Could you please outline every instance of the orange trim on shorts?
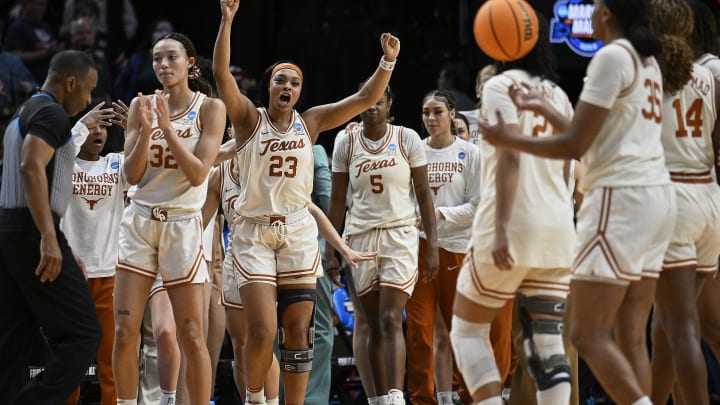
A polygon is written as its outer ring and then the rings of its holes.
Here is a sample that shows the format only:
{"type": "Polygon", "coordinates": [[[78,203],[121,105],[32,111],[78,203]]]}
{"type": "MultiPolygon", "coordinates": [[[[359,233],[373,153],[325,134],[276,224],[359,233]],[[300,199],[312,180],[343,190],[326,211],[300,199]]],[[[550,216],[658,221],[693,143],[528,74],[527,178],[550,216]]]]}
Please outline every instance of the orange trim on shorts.
{"type": "Polygon", "coordinates": [[[520,288],[531,288],[549,290],[559,291],[568,293],[570,289],[569,284],[549,282],[545,281],[528,279],[524,279],[521,283],[520,288]]]}
{"type": "Polygon", "coordinates": [[[244,310],[244,305],[240,304],[236,304],[229,301],[225,298],[225,294],[224,291],[221,291],[220,303],[224,306],[230,308],[242,310],[244,310]]]}
{"type": "Polygon", "coordinates": [[[204,261],[202,248],[200,250],[194,261],[190,272],[187,276],[172,280],[163,281],[163,286],[167,288],[167,287],[171,287],[185,284],[192,283],[196,276],[203,261],[204,261]]]}
{"type": "Polygon", "coordinates": [[[416,270],[413,277],[406,282],[402,284],[386,282],[379,282],[379,286],[382,287],[396,289],[396,290],[405,291],[409,286],[414,285],[417,281],[418,277],[418,273],[416,270]]]}
{"type": "MultiPolygon", "coordinates": [[[[598,227],[596,236],[589,241],[579,252],[573,264],[573,269],[577,268],[585,259],[588,255],[594,251],[596,247],[599,247],[609,266],[618,279],[624,281],[638,281],[642,275],[636,275],[629,273],[623,272],[617,262],[617,260],[605,236],[609,220],[612,195],[612,188],[605,187],[603,190],[601,207],[600,212],[600,218],[598,222],[598,227]]],[[[584,277],[587,275],[581,275],[584,277]]]]}
{"type": "Polygon", "coordinates": [[[359,297],[368,293],[375,289],[376,287],[379,288],[379,282],[378,280],[374,280],[369,287],[363,290],[358,290],[356,291],[356,295],[359,297]]]}
{"type": "Polygon", "coordinates": [[[675,270],[693,268],[698,268],[698,263],[696,258],[687,258],[689,259],[684,259],[669,261],[663,261],[662,267],[662,271],[671,270],[675,270]]]}
{"type": "Polygon", "coordinates": [[[116,270],[121,270],[130,272],[151,278],[157,278],[157,272],[155,272],[123,262],[118,261],[116,265],[116,270]]]}
{"type": "Polygon", "coordinates": [[[497,300],[501,300],[505,301],[515,298],[516,292],[509,293],[501,291],[492,290],[485,287],[477,274],[477,269],[475,263],[473,259],[474,255],[474,250],[472,247],[466,257],[466,261],[470,267],[470,273],[471,279],[475,288],[479,295],[483,295],[497,300]]]}
{"type": "Polygon", "coordinates": [[[307,269],[303,269],[284,272],[282,273],[278,272],[277,279],[293,278],[313,275],[317,272],[317,268],[320,262],[319,249],[316,252],[315,258],[311,268],[307,269]]]}
{"type": "Polygon", "coordinates": [[[718,268],[717,264],[713,264],[715,265],[708,265],[702,266],[704,265],[698,265],[695,270],[701,273],[712,273],[716,272],[718,268]]]}
{"type": "Polygon", "coordinates": [[[277,277],[272,275],[254,275],[249,272],[245,270],[235,257],[233,257],[233,266],[235,270],[236,270],[247,280],[246,283],[255,282],[269,282],[277,286],[277,277]]]}
{"type": "Polygon", "coordinates": [[[714,181],[709,170],[708,172],[696,173],[670,172],[671,181],[679,183],[687,183],[691,184],[706,183],[711,183],[714,181]]]}

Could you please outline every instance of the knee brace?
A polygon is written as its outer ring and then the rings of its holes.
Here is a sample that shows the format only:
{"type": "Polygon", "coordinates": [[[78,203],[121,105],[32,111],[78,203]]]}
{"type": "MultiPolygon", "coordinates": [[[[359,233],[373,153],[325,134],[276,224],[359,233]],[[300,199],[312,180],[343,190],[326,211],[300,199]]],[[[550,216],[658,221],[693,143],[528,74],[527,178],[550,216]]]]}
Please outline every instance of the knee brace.
{"type": "Polygon", "coordinates": [[[452,326],[450,334],[451,344],[457,365],[462,374],[470,393],[474,393],[484,385],[494,382],[500,382],[500,376],[489,341],[490,324],[480,324],[468,322],[454,315],[452,319],[452,326]]]}
{"type": "Polygon", "coordinates": [[[314,339],[314,324],[316,303],[317,295],[315,289],[288,289],[288,290],[278,290],[278,338],[280,353],[280,364],[283,371],[294,373],[300,373],[309,372],[312,367],[314,339]],[[297,350],[285,349],[285,336],[284,327],[282,323],[282,316],[287,308],[292,304],[302,301],[309,301],[313,302],[313,309],[309,327],[308,328],[308,348],[297,350]]]}
{"type": "Polygon", "coordinates": [[[565,313],[565,301],[540,299],[519,295],[520,306],[519,311],[519,318],[523,329],[524,341],[523,347],[528,363],[528,367],[539,391],[543,391],[563,382],[571,383],[570,365],[562,343],[563,321],[551,319],[538,319],[532,320],[530,313],[546,314],[562,318],[565,313]]]}

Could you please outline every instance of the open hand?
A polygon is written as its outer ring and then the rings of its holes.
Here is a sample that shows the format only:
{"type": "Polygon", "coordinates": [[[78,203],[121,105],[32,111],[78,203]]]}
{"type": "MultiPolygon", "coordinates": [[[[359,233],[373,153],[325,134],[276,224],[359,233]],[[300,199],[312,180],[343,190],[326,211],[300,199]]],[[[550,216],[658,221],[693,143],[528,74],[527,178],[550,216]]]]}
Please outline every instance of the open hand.
{"type": "Polygon", "coordinates": [[[155,90],[155,106],[154,110],[157,117],[157,122],[159,128],[163,129],[163,132],[168,132],[164,130],[167,128],[172,128],[170,120],[169,105],[168,107],[169,94],[165,94],[160,90],[155,90]]]}
{"type": "Polygon", "coordinates": [[[118,125],[127,131],[127,120],[129,109],[127,105],[121,100],[117,100],[116,102],[112,102],[113,110],[112,109],[113,116],[110,120],[111,123],[118,125]]]}
{"type": "Polygon", "coordinates": [[[138,111],[139,113],[139,120],[142,132],[149,134],[152,127],[153,115],[152,103],[149,97],[145,97],[140,93],[138,93],[138,97],[139,107],[138,111]]]}
{"type": "Polygon", "coordinates": [[[107,127],[112,125],[111,120],[113,116],[113,112],[112,108],[102,108],[105,104],[104,100],[98,104],[81,118],[80,117],[80,121],[88,128],[93,128],[97,126],[103,126],[107,127]]]}

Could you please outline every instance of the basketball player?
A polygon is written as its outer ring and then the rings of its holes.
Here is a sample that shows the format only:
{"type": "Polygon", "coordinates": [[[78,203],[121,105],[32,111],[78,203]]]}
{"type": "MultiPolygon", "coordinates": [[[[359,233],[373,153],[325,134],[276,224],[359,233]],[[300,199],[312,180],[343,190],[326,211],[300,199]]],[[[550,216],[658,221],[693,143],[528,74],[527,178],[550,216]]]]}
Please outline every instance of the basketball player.
{"type": "MultiPolygon", "coordinates": [[[[713,74],[716,80],[720,80],[720,60],[716,55],[720,54],[720,47],[718,43],[718,36],[717,17],[720,7],[713,5],[709,6],[698,0],[693,0],[689,3],[693,9],[694,21],[692,38],[690,42],[697,59],[697,63],[709,69],[713,74]]],[[[698,299],[698,310],[700,327],[703,339],[708,343],[717,358],[720,358],[720,311],[717,310],[720,296],[720,278],[716,277],[709,277],[702,289],[698,299]]],[[[713,149],[718,152],[718,146],[713,149]]]]}
{"type": "Polygon", "coordinates": [[[303,87],[303,71],[293,63],[276,63],[268,69],[262,81],[267,90],[260,93],[263,107],[257,108],[239,90],[236,82],[228,70],[230,53],[230,36],[232,20],[239,6],[239,0],[221,1],[222,18],[214,52],[213,69],[220,94],[228,107],[228,114],[234,127],[240,160],[241,189],[236,207],[240,216],[234,225],[233,254],[246,315],[247,329],[244,358],[248,403],[264,403],[263,383],[272,359],[273,341],[279,324],[279,342],[286,404],[303,404],[312,358],[312,331],[316,278],[321,272],[316,225],[307,208],[311,197],[313,174],[312,146],[319,133],[343,124],[376,102],[387,85],[400,48],[400,40],[389,34],[383,34],[380,39],[384,55],[377,70],[360,91],[338,102],[314,107],[299,115],[294,109],[303,87]]]}
{"type": "Polygon", "coordinates": [[[456,136],[462,140],[469,141],[469,122],[466,116],[460,113],[456,113],[454,120],[453,118],[453,123],[457,132],[456,136]]]}
{"type": "MultiPolygon", "coordinates": [[[[564,404],[569,402],[571,387],[570,363],[565,353],[561,335],[575,238],[571,192],[565,176],[565,161],[541,159],[483,143],[480,147],[482,158],[482,196],[473,224],[472,246],[458,278],[452,322],[451,338],[456,360],[474,400],[482,404],[501,404],[502,381],[489,345],[490,325],[499,310],[518,295],[519,313],[522,322],[528,370],[535,380],[537,404],[564,404]]],[[[538,88],[565,118],[572,117],[572,107],[565,92],[550,80],[556,78],[548,44],[540,40],[529,54],[519,60],[502,64],[497,74],[487,81],[482,91],[482,114],[492,122],[496,121],[495,110],[508,122],[507,131],[520,136],[525,133],[539,139],[550,138],[555,132],[554,128],[545,118],[530,111],[519,110],[510,97],[509,88],[522,85],[538,88]]],[[[547,30],[547,22],[540,19],[540,39],[547,30]]]]}
{"type": "MultiPolygon", "coordinates": [[[[378,259],[351,270],[352,284],[351,294],[355,294],[369,327],[369,351],[355,347],[355,353],[369,352],[370,365],[376,397],[369,397],[369,403],[386,401],[390,404],[405,404],[402,391],[405,372],[405,345],[402,328],[403,310],[418,278],[418,235],[415,205],[419,205],[427,242],[423,279],[430,282],[438,271],[438,254],[434,212],[427,175],[427,163],[419,135],[411,129],[388,124],[393,97],[388,87],[385,93],[374,105],[361,114],[362,123],[340,134],[336,142],[333,155],[333,181],[329,217],[337,229],[341,225],[349,185],[351,192],[350,208],[346,217],[344,235],[352,249],[378,251],[378,259]]],[[[326,249],[326,262],[333,262],[334,250],[326,249]]]]}
{"type": "MultiPolygon", "coordinates": [[[[245,336],[245,317],[237,280],[238,276],[233,268],[233,258],[232,247],[233,230],[231,226],[231,231],[228,237],[228,248],[223,266],[221,303],[225,306],[227,319],[228,331],[232,341],[235,360],[233,367],[234,376],[237,388],[241,392],[245,390],[242,366],[242,354],[245,336]]],[[[236,205],[240,189],[238,169],[239,165],[237,155],[233,158],[225,161],[211,171],[208,184],[208,195],[203,208],[204,217],[211,218],[212,208],[221,204],[222,210],[229,223],[234,223],[234,217],[238,216],[236,205]]],[[[308,207],[311,214],[318,224],[319,232],[330,243],[340,250],[348,263],[356,266],[358,262],[369,260],[375,257],[374,253],[367,253],[356,252],[346,246],[325,215],[317,206],[311,203],[308,207]]],[[[266,404],[277,404],[278,394],[279,366],[276,359],[274,359],[265,381],[266,404]]]]}
{"type": "Polygon", "coordinates": [[[666,162],[677,197],[677,220],[672,238],[665,257],[657,288],[653,326],[652,366],[653,376],[653,402],[658,404],[667,402],[674,380],[679,381],[677,393],[686,404],[708,404],[707,372],[700,344],[700,333],[696,299],[706,279],[716,271],[720,247],[720,188],[713,179],[720,129],[717,123],[717,95],[715,78],[709,69],[693,62],[697,55],[689,44],[693,28],[693,12],[687,2],[676,0],[654,0],[651,26],[656,33],[662,33],[663,52],[658,60],[663,76],[664,99],[662,139],[666,162]]]}
{"type": "MultiPolygon", "coordinates": [[[[101,337],[101,329],[88,286],[59,225],[60,218],[64,215],[72,193],[72,168],[77,151],[71,139],[71,125],[68,116],[75,116],[90,103],[90,95],[97,82],[97,69],[91,57],[84,53],[75,51],[62,51],[52,58],[47,76],[40,91],[22,105],[8,125],[4,135],[4,156],[0,202],[0,339],[0,404],[35,404],[46,403],[61,404],[77,386],[97,352],[101,337]],[[56,344],[50,345],[50,355],[43,371],[32,379],[27,378],[31,353],[36,343],[40,342],[40,327],[47,340],[56,344]]],[[[83,117],[80,130],[87,136],[87,128],[99,125],[95,119],[87,120],[83,117]]]]}
{"type": "Polygon", "coordinates": [[[498,119],[497,126],[482,125],[482,133],[486,140],[497,147],[517,150],[551,158],[582,158],[585,173],[579,185],[585,197],[578,216],[579,252],[575,260],[571,290],[571,325],[574,344],[608,394],[618,403],[639,405],[650,404],[651,377],[645,342],[645,329],[664,252],[671,236],[676,214],[675,194],[665,165],[661,140],[662,77],[654,56],[661,51],[661,43],[648,26],[651,12],[650,0],[597,0],[592,18],[595,36],[606,44],[594,57],[588,68],[587,77],[572,123],[560,117],[557,110],[549,108],[542,114],[563,133],[553,137],[537,138],[509,134],[501,116],[490,110],[490,119],[498,119]]]}
{"type": "MultiPolygon", "coordinates": [[[[206,195],[207,176],[219,149],[225,122],[225,109],[222,102],[193,89],[203,88],[207,92],[210,86],[199,77],[195,49],[191,41],[183,34],[169,33],[157,40],[152,47],[153,69],[164,89],[150,96],[139,95],[130,105],[125,153],[125,176],[132,186],[128,194],[132,201],[122,220],[115,290],[116,332],[113,362],[119,404],[136,404],[138,373],[137,356],[138,334],[146,301],[154,281],[159,273],[170,300],[182,351],[187,360],[187,380],[194,382],[188,385],[190,401],[194,404],[208,403],[211,393],[210,362],[203,332],[203,285],[208,277],[201,245],[202,220],[200,211],[206,195]]],[[[164,392],[161,404],[174,402],[175,392],[164,392]]]]}
{"type": "MultiPolygon", "coordinates": [[[[77,155],[73,170],[73,182],[72,195],[67,211],[61,222],[61,227],[76,256],[83,261],[93,299],[103,333],[97,355],[98,377],[102,405],[116,404],[115,384],[112,372],[112,353],[114,334],[113,292],[119,230],[119,226],[125,206],[124,202],[127,185],[122,170],[124,159],[123,153],[110,153],[105,156],[100,155],[107,139],[108,131],[104,125],[98,125],[88,128],[90,132],[77,155]]],[[[119,109],[117,118],[125,123],[127,117],[125,110],[119,109]]],[[[77,403],[78,391],[72,403],[77,403]]]]}
{"type": "MultiPolygon", "coordinates": [[[[434,90],[423,98],[422,112],[423,124],[430,136],[423,141],[427,163],[428,182],[433,200],[436,223],[440,262],[438,274],[431,282],[417,284],[407,304],[408,388],[408,393],[413,404],[434,404],[433,392],[437,391],[437,403],[451,405],[452,401],[452,390],[447,387],[433,387],[433,335],[435,326],[436,307],[443,319],[443,325],[450,325],[457,278],[471,234],[471,225],[480,197],[480,153],[479,149],[455,135],[456,131],[454,120],[457,106],[453,94],[444,90],[434,90]]],[[[425,233],[420,233],[419,256],[423,257],[426,247],[425,233]]],[[[451,379],[451,375],[435,377],[446,381],[451,379]]],[[[447,347],[440,350],[450,351],[450,341],[446,340],[447,347]]],[[[424,263],[419,261],[419,270],[424,271],[424,263]]]]}

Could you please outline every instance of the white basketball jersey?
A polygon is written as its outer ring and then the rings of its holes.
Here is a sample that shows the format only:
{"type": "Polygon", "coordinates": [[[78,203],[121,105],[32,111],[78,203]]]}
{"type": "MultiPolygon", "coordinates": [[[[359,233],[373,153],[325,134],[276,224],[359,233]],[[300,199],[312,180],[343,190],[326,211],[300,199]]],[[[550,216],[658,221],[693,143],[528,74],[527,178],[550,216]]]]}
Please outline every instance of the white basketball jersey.
{"type": "MultiPolygon", "coordinates": [[[[426,156],[428,163],[427,168],[428,180],[434,207],[440,210],[445,218],[437,222],[437,238],[439,247],[454,253],[467,253],[471,232],[472,221],[480,199],[481,182],[480,177],[480,151],[475,145],[458,138],[449,146],[442,148],[433,148],[427,144],[427,138],[424,143],[426,156]]],[[[424,231],[420,236],[425,239],[424,231]]]]}
{"type": "Polygon", "coordinates": [[[712,73],[716,80],[720,80],[720,59],[716,56],[712,54],[705,54],[700,57],[696,63],[705,67],[709,69],[712,73]]]}
{"type": "MultiPolygon", "coordinates": [[[[517,189],[508,228],[510,250],[517,266],[540,267],[571,267],[575,238],[571,192],[564,175],[564,161],[537,157],[529,154],[519,153],[519,160],[517,189]]],[[[572,107],[567,96],[560,87],[549,81],[534,77],[522,70],[509,70],[492,78],[484,85],[482,106],[483,114],[493,126],[497,121],[495,111],[499,111],[506,123],[518,125],[520,132],[528,136],[539,137],[552,136],[557,132],[544,117],[529,111],[519,111],[509,96],[509,88],[513,85],[520,86],[524,83],[539,88],[556,109],[563,112],[570,119],[572,115],[572,107]]],[[[494,243],[496,210],[496,190],[497,152],[495,147],[484,141],[480,147],[482,159],[482,190],[480,202],[473,224],[473,246],[486,263],[493,263],[491,252],[494,243]]]]}
{"type": "Polygon", "coordinates": [[[118,252],[119,231],[125,205],[124,201],[127,184],[123,174],[124,156],[118,153],[111,153],[95,161],[88,161],[76,158],[72,177],[73,185],[72,194],[68,208],[62,219],[61,228],[74,252],[83,260],[90,278],[109,277],[114,275],[118,252]]]}
{"type": "MultiPolygon", "coordinates": [[[[219,168],[220,172],[220,188],[221,207],[226,220],[229,224],[233,224],[237,213],[236,201],[238,201],[240,190],[240,186],[238,178],[238,169],[239,165],[237,156],[232,159],[222,162],[219,168]]],[[[233,227],[230,225],[230,234],[227,240],[231,240],[233,227]]]]}
{"type": "Polygon", "coordinates": [[[598,134],[581,160],[586,170],[580,182],[580,190],[585,192],[594,187],[651,186],[669,184],[670,180],[665,165],[661,137],[662,104],[663,96],[661,70],[652,56],[642,60],[628,41],[621,39],[608,44],[595,55],[588,68],[588,79],[580,97],[581,100],[610,110],[598,134]],[[633,81],[620,90],[619,94],[614,94],[603,100],[597,100],[594,93],[598,93],[593,85],[603,80],[616,80],[613,72],[625,68],[634,69],[633,81]],[[625,60],[633,67],[621,66],[609,61],[625,60]]]}
{"type": "MultiPolygon", "coordinates": [[[[156,114],[153,114],[152,130],[145,172],[139,183],[131,187],[128,195],[133,202],[148,207],[159,206],[170,210],[193,212],[201,209],[205,200],[207,188],[207,178],[200,186],[191,186],[189,181],[178,165],[165,139],[162,131],[158,126],[156,114]]],[[[170,117],[171,123],[182,143],[193,154],[202,134],[201,124],[199,119],[200,109],[206,96],[200,92],[196,92],[189,106],[184,112],[170,117]]],[[[155,106],[155,96],[151,104],[155,106]]]]}
{"type": "Polygon", "coordinates": [[[411,161],[415,160],[415,167],[425,164],[424,154],[421,159],[408,157],[405,137],[415,137],[411,142],[417,142],[422,151],[419,136],[414,131],[399,126],[387,125],[387,131],[383,138],[373,145],[363,134],[363,126],[359,125],[344,134],[347,139],[338,139],[337,148],[334,152],[333,171],[348,173],[352,194],[349,213],[346,218],[345,234],[350,235],[360,233],[373,228],[385,228],[408,225],[415,225],[417,219],[415,210],[416,202],[411,176],[411,161]]]}
{"type": "Polygon", "coordinates": [[[665,152],[666,165],[672,176],[683,174],[709,174],[714,166],[714,155],[712,139],[712,134],[716,119],[717,113],[715,109],[715,81],[711,71],[696,63],[693,67],[692,78],[681,90],[674,94],[665,96],[663,104],[662,141],[665,152]]]}
{"type": "Polygon", "coordinates": [[[289,214],[305,207],[311,202],[314,168],[313,145],[306,125],[300,115],[296,111],[292,112],[293,116],[292,123],[286,131],[281,131],[273,126],[264,108],[258,108],[259,117],[258,123],[252,135],[246,143],[238,147],[240,182],[240,191],[236,208],[242,217],[260,217],[289,214]]]}

